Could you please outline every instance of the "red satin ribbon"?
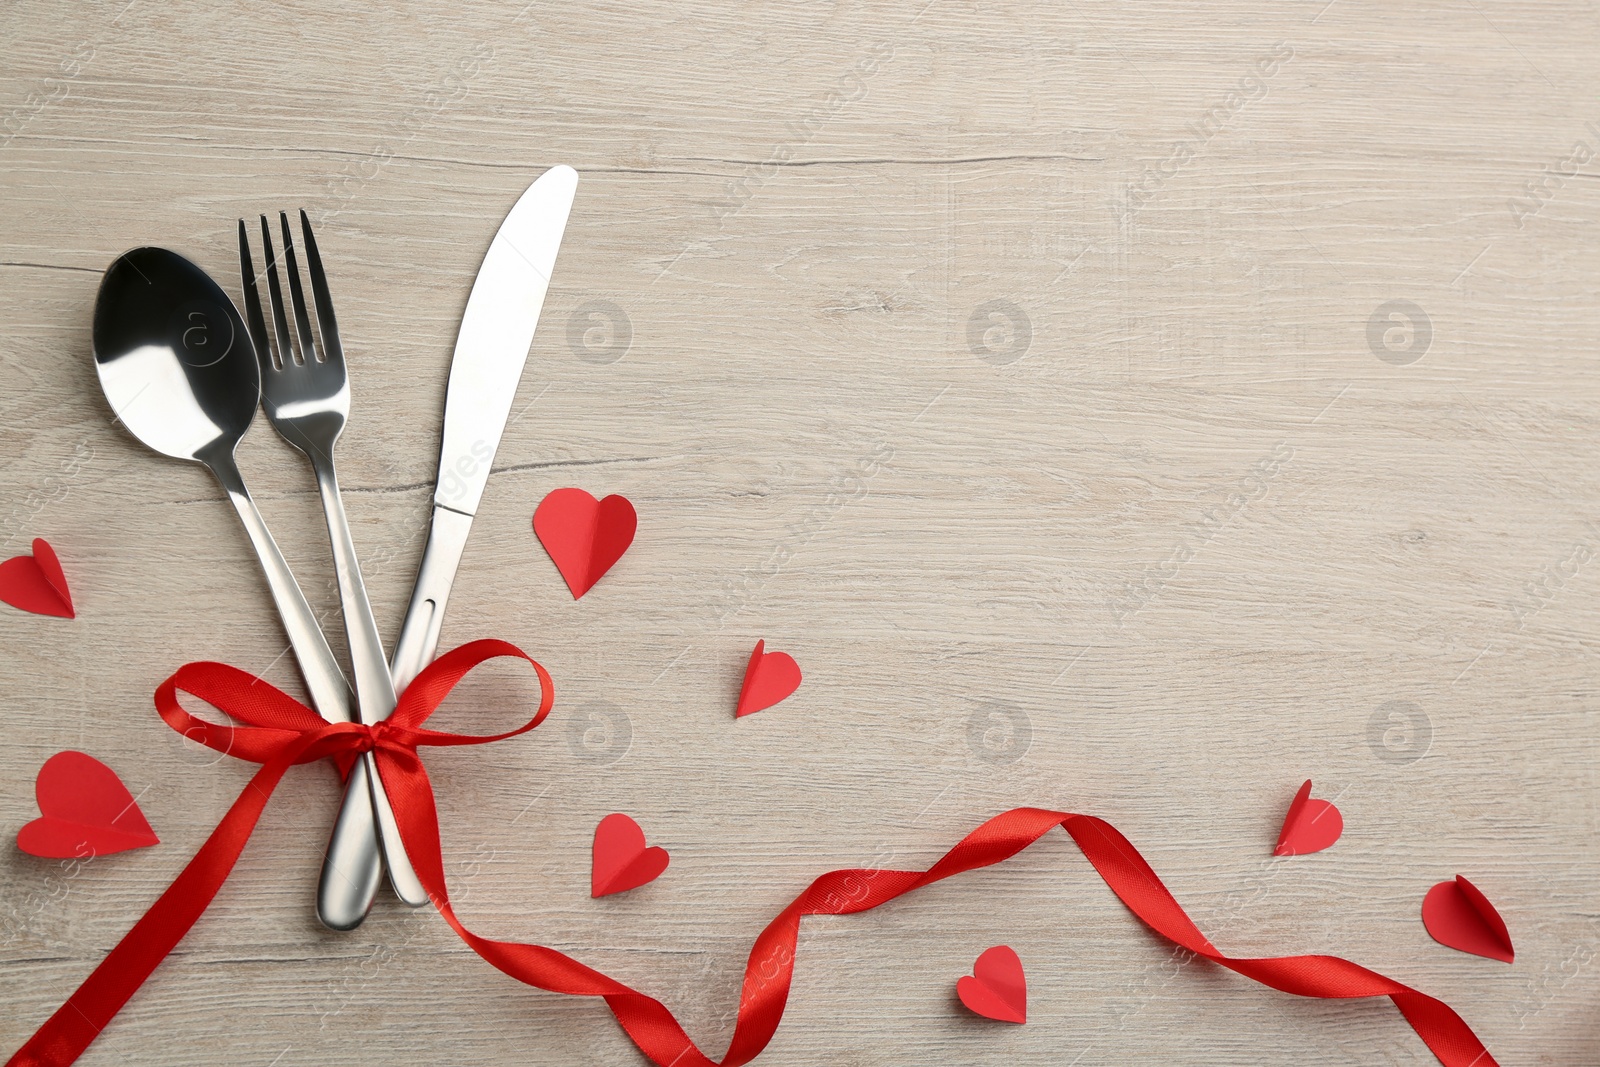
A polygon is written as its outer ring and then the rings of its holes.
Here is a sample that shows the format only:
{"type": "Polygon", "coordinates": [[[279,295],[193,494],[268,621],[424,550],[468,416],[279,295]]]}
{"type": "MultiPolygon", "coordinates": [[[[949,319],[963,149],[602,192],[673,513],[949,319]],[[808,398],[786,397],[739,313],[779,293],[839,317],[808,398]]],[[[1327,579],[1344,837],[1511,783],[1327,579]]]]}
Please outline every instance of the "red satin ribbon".
{"type": "Polygon", "coordinates": [[[1278,990],[1319,999],[1388,996],[1445,1067],[1495,1067],[1496,1062],[1458,1014],[1435,998],[1338,957],[1320,956],[1243,959],[1225,956],[1202,934],[1133,846],[1111,824],[1091,816],[1029,808],[1011,809],[983,823],[926,871],[848,869],[820,875],[759,935],[749,955],[732,1044],[720,1062],[700,1052],[664,1004],[548,947],[482,938],[461,924],[448,899],[434,797],[417,751],[418,746],[483,744],[530,731],[548,715],[554,688],[544,669],[511,644],[479,640],[439,657],[407,688],[390,720],[374,726],[326,723],[301,703],[242,671],[217,663],[187,664],[157,689],[156,708],[172,728],[215,750],[262,765],[190,864],[74,994],[8,1062],[11,1067],[73,1063],[207,908],[239,856],[274,789],[290,766],[330,756],[345,765],[361,751],[373,749],[413,866],[441,914],[469,946],[492,965],[525,984],[557,993],[603,997],[627,1034],[658,1067],[740,1067],[764,1050],[781,1020],[791,985],[800,917],[864,912],[935,881],[1006,860],[1057,826],[1064,828],[1117,896],[1149,927],[1192,952],[1278,990]],[[426,730],[421,725],[469,670],[494,657],[519,657],[532,664],[541,684],[541,703],[531,720],[516,729],[487,737],[426,730]],[[204,700],[249,726],[217,725],[188,714],[175,699],[179,689],[204,700]]]}

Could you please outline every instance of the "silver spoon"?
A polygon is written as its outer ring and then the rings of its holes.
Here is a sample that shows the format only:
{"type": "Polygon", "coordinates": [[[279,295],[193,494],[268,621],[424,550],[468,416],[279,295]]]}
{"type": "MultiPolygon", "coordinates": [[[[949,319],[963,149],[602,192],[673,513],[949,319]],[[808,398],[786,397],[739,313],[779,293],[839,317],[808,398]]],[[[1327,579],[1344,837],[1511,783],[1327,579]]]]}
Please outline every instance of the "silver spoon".
{"type": "MultiPolygon", "coordinates": [[[[233,454],[252,421],[260,398],[260,370],[250,335],[233,301],[201,268],[171,250],[143,246],[123,254],[106,270],[96,301],[93,328],[94,359],[101,386],[118,420],[143,443],[166,456],[200,462],[212,471],[236,509],[265,572],[272,595],[318,714],[330,722],[353,721],[348,684],[303,594],[247,490],[233,454]]],[[[379,868],[373,862],[347,874],[350,878],[377,880],[379,868]]]]}

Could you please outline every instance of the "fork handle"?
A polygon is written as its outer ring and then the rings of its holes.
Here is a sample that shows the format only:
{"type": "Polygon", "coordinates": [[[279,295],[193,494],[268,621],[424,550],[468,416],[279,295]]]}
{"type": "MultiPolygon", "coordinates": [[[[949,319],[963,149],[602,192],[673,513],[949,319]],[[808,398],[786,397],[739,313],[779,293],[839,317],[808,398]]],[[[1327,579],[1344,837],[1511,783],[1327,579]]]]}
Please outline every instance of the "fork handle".
{"type": "MultiPolygon", "coordinates": [[[[360,568],[331,457],[314,449],[311,456],[326,517],[356,683],[357,702],[361,721],[370,725],[382,721],[395,709],[395,692],[360,568]]],[[[370,826],[363,826],[360,812],[349,809],[364,807],[367,796],[376,819],[377,839],[381,843],[392,886],[398,898],[414,907],[429,903],[429,897],[413,869],[371,752],[364,755],[365,775],[352,774],[347,784],[345,800],[335,824],[324,869],[323,886],[328,886],[331,869],[340,859],[371,840],[370,826]]],[[[332,887],[336,892],[364,887],[354,881],[332,887]]],[[[358,915],[345,916],[356,924],[367,912],[363,907],[358,915]]]]}

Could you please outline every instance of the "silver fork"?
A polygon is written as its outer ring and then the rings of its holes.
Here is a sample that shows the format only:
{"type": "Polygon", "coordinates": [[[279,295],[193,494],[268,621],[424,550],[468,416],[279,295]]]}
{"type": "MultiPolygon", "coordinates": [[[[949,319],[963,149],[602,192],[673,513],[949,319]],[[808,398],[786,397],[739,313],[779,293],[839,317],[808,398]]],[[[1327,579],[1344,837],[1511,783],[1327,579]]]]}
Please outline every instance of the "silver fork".
{"type": "MultiPolygon", "coordinates": [[[[269,336],[257,287],[245,222],[239,221],[241,271],[247,318],[261,366],[263,407],[279,434],[308,457],[315,473],[328,527],[352,665],[360,720],[371,725],[384,719],[394,710],[396,695],[360,569],[337,482],[333,452],[349,413],[349,392],[346,368],[323,266],[307,216],[301,211],[301,225],[321,344],[317,344],[305,300],[287,214],[280,212],[284,259],[298,348],[291,333],[267,216],[261,216],[261,233],[276,346],[269,336]]],[[[325,925],[346,931],[360,924],[371,907],[384,864],[398,898],[415,907],[428,902],[428,896],[411,867],[371,752],[353,766],[319,880],[318,913],[325,925]]]]}

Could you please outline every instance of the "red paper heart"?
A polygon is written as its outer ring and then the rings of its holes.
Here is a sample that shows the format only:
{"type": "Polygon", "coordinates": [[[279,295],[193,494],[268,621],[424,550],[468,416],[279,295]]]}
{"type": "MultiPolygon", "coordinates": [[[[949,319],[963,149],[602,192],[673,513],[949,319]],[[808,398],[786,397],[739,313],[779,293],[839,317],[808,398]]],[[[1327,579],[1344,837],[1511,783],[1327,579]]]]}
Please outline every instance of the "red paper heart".
{"type": "Polygon", "coordinates": [[[1342,834],[1343,824],[1341,813],[1331,801],[1310,798],[1312,782],[1308,779],[1296,794],[1287,814],[1274,852],[1275,856],[1303,855],[1323,850],[1335,843],[1342,834]]]}
{"type": "Polygon", "coordinates": [[[35,539],[32,544],[32,555],[15,557],[0,563],[0,600],[22,610],[37,614],[74,618],[75,614],[66,580],[58,558],[49,543],[42,539],[35,539]]]}
{"type": "Polygon", "coordinates": [[[1026,1022],[1027,992],[1025,973],[1017,953],[1008,946],[1001,945],[986,949],[975,962],[972,976],[964,976],[957,981],[957,995],[964,1005],[977,1014],[999,1021],[1021,1024],[1026,1022]]]}
{"type": "Polygon", "coordinates": [[[637,519],[634,507],[625,497],[615,494],[598,501],[583,489],[563,488],[551,492],[539,504],[532,519],[535,533],[567,583],[575,599],[581,598],[625,553],[635,536],[637,519]]]}
{"type": "Polygon", "coordinates": [[[626,814],[614,813],[604,818],[596,828],[592,857],[591,894],[596,898],[630,890],[653,881],[664,872],[670,861],[669,853],[661,847],[646,847],[645,835],[636,821],[626,814]]]}
{"type": "Polygon", "coordinates": [[[38,774],[35,790],[41,817],[25,825],[18,833],[18,848],[40,857],[80,859],[154,845],[160,843],[132,796],[112,769],[83,752],[65,751],[48,758],[38,774]]]}
{"type": "Polygon", "coordinates": [[[1454,881],[1441,882],[1428,891],[1422,906],[1422,919],[1430,935],[1441,944],[1461,951],[1511,963],[1514,958],[1514,949],[1505,923],[1491,902],[1463,876],[1458,875],[1454,881]]]}
{"type": "Polygon", "coordinates": [[[785,652],[764,653],[764,640],[758,640],[749,661],[736,708],[736,717],[742,717],[760,711],[785,699],[797,689],[802,680],[801,672],[795,660],[785,652]]]}

